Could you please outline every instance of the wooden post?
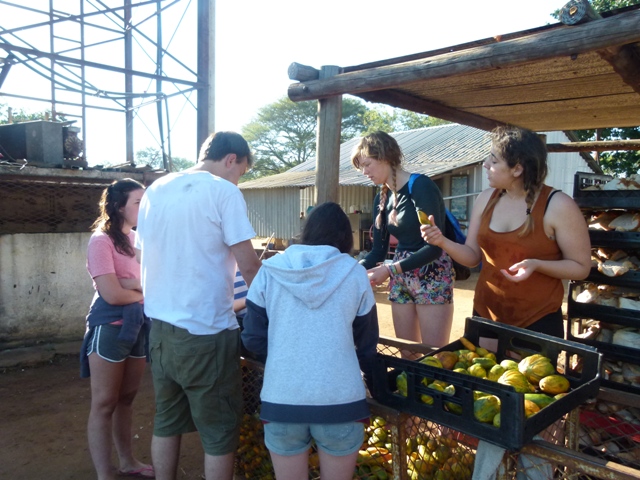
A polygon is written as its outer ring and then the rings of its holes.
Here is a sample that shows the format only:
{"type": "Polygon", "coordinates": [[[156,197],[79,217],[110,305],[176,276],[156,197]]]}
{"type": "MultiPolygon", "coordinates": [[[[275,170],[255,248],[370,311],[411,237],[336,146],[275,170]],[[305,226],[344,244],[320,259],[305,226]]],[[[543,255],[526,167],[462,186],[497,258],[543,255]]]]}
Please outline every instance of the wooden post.
{"type": "MultiPolygon", "coordinates": [[[[342,103],[342,95],[322,99],[318,101],[318,118],[316,160],[316,196],[315,205],[328,201],[339,202],[339,169],[342,103]]],[[[337,75],[341,70],[336,66],[322,66],[319,79],[323,79],[337,75]]]]}

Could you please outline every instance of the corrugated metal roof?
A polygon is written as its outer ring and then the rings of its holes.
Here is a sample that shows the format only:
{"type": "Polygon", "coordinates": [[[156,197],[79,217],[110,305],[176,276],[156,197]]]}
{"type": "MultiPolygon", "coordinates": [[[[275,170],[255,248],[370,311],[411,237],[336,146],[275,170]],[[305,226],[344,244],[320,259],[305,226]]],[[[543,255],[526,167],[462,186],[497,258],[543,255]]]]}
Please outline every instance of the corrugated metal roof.
{"type": "MultiPolygon", "coordinates": [[[[404,165],[407,170],[428,175],[433,177],[458,168],[482,162],[488,153],[490,146],[490,140],[486,131],[459,124],[446,125],[393,133],[389,134],[397,140],[405,156],[404,165]]],[[[246,182],[239,185],[241,189],[292,187],[302,188],[315,185],[315,177],[316,159],[312,158],[283,173],[246,182]]],[[[340,185],[355,185],[372,186],[371,181],[354,168],[351,163],[351,151],[360,139],[355,138],[342,143],[340,150],[340,185]]]]}

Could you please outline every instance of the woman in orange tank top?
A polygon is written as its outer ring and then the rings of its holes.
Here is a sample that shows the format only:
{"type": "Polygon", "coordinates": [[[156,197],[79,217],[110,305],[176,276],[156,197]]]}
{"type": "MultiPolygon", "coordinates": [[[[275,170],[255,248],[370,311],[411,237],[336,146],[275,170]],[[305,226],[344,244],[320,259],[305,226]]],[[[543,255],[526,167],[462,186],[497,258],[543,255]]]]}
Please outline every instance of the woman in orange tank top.
{"type": "Polygon", "coordinates": [[[510,127],[498,127],[492,133],[491,151],[484,163],[490,187],[477,197],[471,216],[466,242],[463,246],[447,239],[436,226],[421,226],[423,238],[429,243],[440,247],[459,263],[472,267],[483,261],[474,296],[474,313],[488,319],[561,337],[564,336],[561,307],[564,295],[561,279],[584,279],[589,273],[591,265],[588,227],[581,212],[571,197],[544,184],[547,173],[547,153],[545,144],[536,133],[525,129],[510,127]]]}

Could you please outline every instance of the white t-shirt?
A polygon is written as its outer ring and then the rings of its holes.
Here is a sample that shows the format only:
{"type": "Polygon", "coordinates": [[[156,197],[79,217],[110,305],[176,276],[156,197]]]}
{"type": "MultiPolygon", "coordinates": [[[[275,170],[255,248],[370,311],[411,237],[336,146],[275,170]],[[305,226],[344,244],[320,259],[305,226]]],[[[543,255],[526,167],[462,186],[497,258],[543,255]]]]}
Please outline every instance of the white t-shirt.
{"type": "Polygon", "coordinates": [[[238,328],[233,308],[233,286],[237,262],[229,247],[256,236],[248,219],[246,205],[241,192],[234,184],[207,172],[177,172],[156,180],[146,191],[140,205],[135,247],[141,250],[141,280],[145,301],[145,314],[153,319],[158,319],[187,330],[194,335],[216,334],[223,330],[238,328]]]}

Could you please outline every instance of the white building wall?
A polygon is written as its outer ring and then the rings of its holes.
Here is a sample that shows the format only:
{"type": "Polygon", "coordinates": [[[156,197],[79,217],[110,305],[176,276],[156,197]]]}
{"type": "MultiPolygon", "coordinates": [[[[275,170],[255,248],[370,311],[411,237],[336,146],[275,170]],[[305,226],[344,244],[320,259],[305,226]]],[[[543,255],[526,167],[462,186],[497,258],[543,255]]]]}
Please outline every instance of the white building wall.
{"type": "Polygon", "coordinates": [[[91,233],[50,233],[46,234],[24,234],[0,235],[0,321],[0,350],[14,346],[22,346],[51,341],[55,342],[81,340],[85,330],[85,318],[94,293],[91,280],[86,268],[86,249],[91,233]]]}

